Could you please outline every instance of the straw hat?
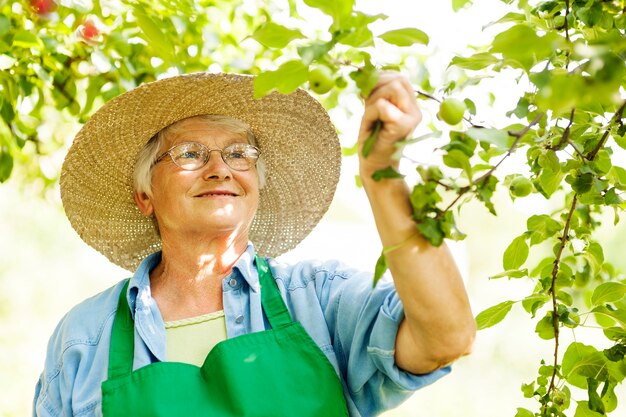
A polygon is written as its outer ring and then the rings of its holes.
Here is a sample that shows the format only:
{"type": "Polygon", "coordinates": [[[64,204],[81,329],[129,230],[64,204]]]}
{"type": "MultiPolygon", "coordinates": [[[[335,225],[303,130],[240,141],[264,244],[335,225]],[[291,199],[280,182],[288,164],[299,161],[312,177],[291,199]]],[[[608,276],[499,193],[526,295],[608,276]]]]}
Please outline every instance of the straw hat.
{"type": "Polygon", "coordinates": [[[160,249],[161,243],[152,221],[140,213],[133,199],[132,174],[137,155],[147,141],[164,127],[185,118],[202,114],[227,115],[247,123],[254,133],[267,166],[266,185],[261,191],[258,211],[252,225],[249,238],[255,245],[257,253],[264,256],[277,256],[293,248],[309,234],[327,210],[334,195],[340,172],[340,146],[335,129],[323,107],[303,90],[287,95],[274,93],[257,100],[253,99],[253,77],[244,75],[196,73],[168,78],[143,85],[108,102],[97,111],[78,133],[64,162],[61,175],[61,195],[66,214],[71,224],[85,242],[103,254],[112,262],[132,272],[145,256],[160,249]]]}

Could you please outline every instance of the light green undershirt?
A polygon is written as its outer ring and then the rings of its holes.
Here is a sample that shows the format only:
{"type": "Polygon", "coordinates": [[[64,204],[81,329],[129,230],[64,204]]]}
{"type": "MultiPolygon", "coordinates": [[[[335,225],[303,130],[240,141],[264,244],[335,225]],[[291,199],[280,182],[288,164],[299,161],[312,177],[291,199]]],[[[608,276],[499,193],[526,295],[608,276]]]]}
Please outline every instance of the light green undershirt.
{"type": "Polygon", "coordinates": [[[206,357],[212,348],[218,343],[226,339],[226,326],[225,322],[224,311],[219,311],[200,316],[179,320],[165,322],[166,334],[166,344],[168,361],[188,363],[201,367],[206,357]]]}

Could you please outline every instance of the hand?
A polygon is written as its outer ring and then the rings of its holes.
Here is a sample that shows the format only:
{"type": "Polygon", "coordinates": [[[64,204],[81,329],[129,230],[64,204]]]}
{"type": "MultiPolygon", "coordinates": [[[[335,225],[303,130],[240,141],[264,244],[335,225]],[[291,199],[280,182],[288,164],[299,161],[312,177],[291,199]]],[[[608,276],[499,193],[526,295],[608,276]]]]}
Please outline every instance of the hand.
{"type": "Polygon", "coordinates": [[[365,102],[365,108],[360,128],[358,141],[360,150],[366,138],[371,134],[376,121],[382,122],[382,127],[378,134],[377,140],[367,158],[363,158],[362,153],[359,151],[361,169],[362,173],[370,174],[377,170],[390,166],[397,167],[398,161],[391,158],[396,151],[395,143],[408,137],[423,118],[417,103],[414,90],[406,77],[396,72],[381,72],[378,82],[365,102]]]}

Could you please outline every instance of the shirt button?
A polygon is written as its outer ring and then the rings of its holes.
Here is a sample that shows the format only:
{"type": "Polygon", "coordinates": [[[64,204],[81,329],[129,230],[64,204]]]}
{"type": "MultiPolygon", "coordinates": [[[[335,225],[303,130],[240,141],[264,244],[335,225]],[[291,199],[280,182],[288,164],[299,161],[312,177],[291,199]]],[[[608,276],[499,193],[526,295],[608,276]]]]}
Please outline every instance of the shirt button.
{"type": "Polygon", "coordinates": [[[231,287],[233,288],[237,286],[238,282],[235,278],[231,278],[228,283],[230,286],[231,287]]]}
{"type": "Polygon", "coordinates": [[[236,317],[235,322],[238,324],[242,323],[244,319],[245,318],[241,315],[240,315],[236,317]]]}

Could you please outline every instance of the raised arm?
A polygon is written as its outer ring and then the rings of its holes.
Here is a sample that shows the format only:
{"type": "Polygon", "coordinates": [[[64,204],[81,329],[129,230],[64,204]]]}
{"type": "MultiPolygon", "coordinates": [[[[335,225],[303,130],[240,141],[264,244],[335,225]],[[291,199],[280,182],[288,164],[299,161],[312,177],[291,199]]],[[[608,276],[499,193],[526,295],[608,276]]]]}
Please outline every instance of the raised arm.
{"type": "Polygon", "coordinates": [[[470,352],[475,335],[475,324],[464,285],[456,265],[445,243],[439,247],[432,246],[420,235],[413,219],[407,183],[400,179],[373,181],[370,176],[376,171],[390,166],[397,168],[399,162],[391,157],[396,150],[394,143],[408,137],[422,119],[412,86],[403,75],[393,72],[384,72],[366,102],[359,134],[360,148],[371,132],[377,120],[383,123],[376,142],[367,159],[359,152],[361,181],[368,196],[382,244],[387,247],[403,244],[386,255],[390,272],[405,310],[405,317],[401,324],[397,335],[395,357],[397,365],[404,370],[417,374],[427,373],[441,367],[470,352]]]}

